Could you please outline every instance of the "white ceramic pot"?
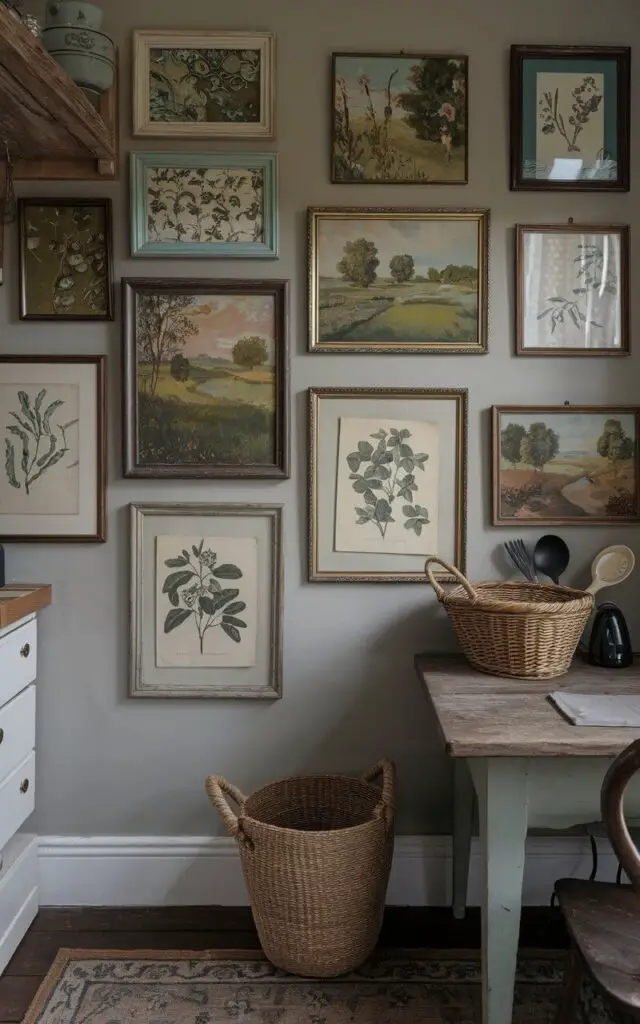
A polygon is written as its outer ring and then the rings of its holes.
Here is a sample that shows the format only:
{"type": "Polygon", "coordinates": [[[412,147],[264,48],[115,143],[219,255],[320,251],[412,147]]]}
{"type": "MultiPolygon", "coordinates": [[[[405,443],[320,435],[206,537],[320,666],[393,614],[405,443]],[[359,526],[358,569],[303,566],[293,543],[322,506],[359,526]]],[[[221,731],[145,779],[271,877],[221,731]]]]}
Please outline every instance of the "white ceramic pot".
{"type": "Polygon", "coordinates": [[[115,50],[113,42],[106,34],[89,29],[78,29],[67,26],[49,26],[42,31],[43,44],[50,54],[79,86],[95,92],[103,92],[109,89],[113,83],[115,60],[115,50]]]}
{"type": "Polygon", "coordinates": [[[84,0],[48,0],[45,9],[45,23],[46,27],[61,26],[70,26],[100,30],[103,18],[103,12],[101,8],[84,0]]]}

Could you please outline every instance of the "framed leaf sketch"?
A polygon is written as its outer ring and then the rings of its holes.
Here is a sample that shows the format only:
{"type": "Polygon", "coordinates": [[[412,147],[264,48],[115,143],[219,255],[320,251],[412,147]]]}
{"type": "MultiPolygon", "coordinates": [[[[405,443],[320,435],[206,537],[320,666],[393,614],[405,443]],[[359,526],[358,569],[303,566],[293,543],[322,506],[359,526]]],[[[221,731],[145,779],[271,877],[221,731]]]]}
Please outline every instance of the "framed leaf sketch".
{"type": "Polygon", "coordinates": [[[2,433],[3,460],[0,475],[0,541],[93,542],[106,541],[106,409],[105,356],[1,356],[0,361],[0,429],[2,433]]]}
{"type": "Polygon", "coordinates": [[[123,279],[124,400],[123,405],[124,476],[130,477],[217,478],[286,478],[289,474],[287,306],[287,282],[278,280],[152,279],[123,279]]]}
{"type": "Polygon", "coordinates": [[[541,46],[515,45],[511,49],[511,187],[516,190],[629,191],[630,131],[630,51],[629,47],[541,46]]]}
{"type": "Polygon", "coordinates": [[[570,223],[563,225],[517,225],[516,349],[519,355],[626,355],[629,351],[629,227],[610,225],[582,225],[570,223]]]}
{"type": "Polygon", "coordinates": [[[488,211],[466,209],[428,210],[393,208],[310,208],[308,212],[309,276],[309,351],[328,353],[395,353],[480,354],[487,351],[488,211]]]}
{"type": "Polygon", "coordinates": [[[628,406],[497,406],[493,408],[493,525],[591,525],[636,522],[640,519],[639,440],[640,408],[628,406]]]}
{"type": "Polygon", "coordinates": [[[464,571],[466,546],[467,389],[365,388],[309,388],[310,445],[309,460],[309,580],[340,582],[424,582],[424,563],[428,554],[437,554],[464,571]]]}
{"type": "Polygon", "coordinates": [[[277,196],[277,154],[238,154],[137,152],[131,154],[132,256],[185,257],[276,257],[278,253],[277,196]]]}
{"type": "Polygon", "coordinates": [[[29,198],[18,200],[20,295],[20,319],[72,321],[112,320],[114,316],[112,272],[112,228],[111,201],[107,199],[75,199],[29,198]]]}
{"type": "Polygon", "coordinates": [[[134,697],[214,697],[272,699],[282,696],[282,612],[283,588],[282,539],[282,506],[276,505],[137,503],[130,505],[131,545],[131,638],[130,695],[134,697]]]}
{"type": "Polygon", "coordinates": [[[168,30],[134,32],[134,100],[133,119],[135,136],[223,139],[245,139],[272,138],[274,133],[274,36],[265,32],[232,32],[218,31],[184,32],[168,30]]]}

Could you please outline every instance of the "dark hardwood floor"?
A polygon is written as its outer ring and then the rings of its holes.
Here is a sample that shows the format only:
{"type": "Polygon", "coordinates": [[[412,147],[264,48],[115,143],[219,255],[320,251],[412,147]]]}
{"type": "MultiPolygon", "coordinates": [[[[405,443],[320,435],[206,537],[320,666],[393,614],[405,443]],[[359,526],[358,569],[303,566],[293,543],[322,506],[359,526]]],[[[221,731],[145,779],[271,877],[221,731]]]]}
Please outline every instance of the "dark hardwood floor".
{"type": "MultiPolygon", "coordinates": [[[[188,907],[184,908],[100,908],[42,909],[0,980],[0,1024],[19,1024],[54,958],[60,948],[105,949],[169,949],[257,949],[259,945],[249,908],[188,907]]],[[[464,921],[454,921],[449,908],[387,908],[379,948],[476,949],[480,944],[480,920],[477,908],[470,909],[464,921]]],[[[565,949],[568,941],[559,910],[550,908],[524,908],[520,940],[522,948],[565,949]]]]}

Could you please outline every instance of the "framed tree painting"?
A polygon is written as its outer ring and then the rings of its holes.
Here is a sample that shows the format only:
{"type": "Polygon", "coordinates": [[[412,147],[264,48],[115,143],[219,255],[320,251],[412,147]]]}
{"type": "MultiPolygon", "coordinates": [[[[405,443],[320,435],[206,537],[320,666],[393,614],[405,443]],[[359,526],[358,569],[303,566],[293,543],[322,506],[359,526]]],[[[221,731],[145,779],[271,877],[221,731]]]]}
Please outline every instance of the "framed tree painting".
{"type": "Polygon", "coordinates": [[[640,519],[639,440],[640,408],[628,406],[495,406],[493,412],[493,525],[591,525],[636,522],[640,519]]]}
{"type": "Polygon", "coordinates": [[[629,227],[610,225],[581,225],[572,223],[561,225],[517,225],[516,349],[519,355],[626,355],[629,351],[629,227]]]}
{"type": "Polygon", "coordinates": [[[148,136],[219,139],[224,138],[272,138],[274,133],[274,36],[265,32],[234,32],[216,31],[182,32],[171,30],[134,32],[134,136],[148,136]]]}
{"type": "Polygon", "coordinates": [[[106,412],[105,356],[1,356],[0,361],[0,428],[3,440],[3,468],[0,474],[0,541],[93,542],[106,540],[106,412]]]}
{"type": "Polygon", "coordinates": [[[278,280],[166,279],[123,279],[124,378],[124,475],[131,477],[241,477],[286,478],[289,474],[288,401],[287,282],[278,280]]]}
{"type": "Polygon", "coordinates": [[[310,388],[309,393],[310,442],[309,467],[309,580],[340,582],[424,582],[424,563],[427,556],[435,553],[464,571],[466,543],[467,390],[461,389],[377,388],[343,388],[310,388]]]}
{"type": "Polygon", "coordinates": [[[130,506],[131,544],[131,640],[130,695],[134,697],[210,697],[272,699],[282,696],[282,510],[280,505],[137,503],[130,506]]]}
{"type": "Polygon", "coordinates": [[[516,45],[511,48],[511,188],[528,190],[629,191],[630,131],[630,51],[629,47],[539,46],[516,45]]]}

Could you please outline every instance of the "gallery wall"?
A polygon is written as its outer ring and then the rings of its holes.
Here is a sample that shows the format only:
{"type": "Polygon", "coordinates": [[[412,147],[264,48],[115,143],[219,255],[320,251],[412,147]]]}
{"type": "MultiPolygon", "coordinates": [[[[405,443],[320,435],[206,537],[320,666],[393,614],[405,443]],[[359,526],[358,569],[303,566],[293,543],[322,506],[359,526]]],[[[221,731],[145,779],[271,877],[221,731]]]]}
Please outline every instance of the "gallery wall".
{"type": "MultiPolygon", "coordinates": [[[[632,333],[632,355],[625,359],[519,359],[514,356],[513,299],[514,224],[576,220],[631,224],[631,324],[640,322],[639,298],[633,282],[640,214],[634,185],[640,160],[637,131],[631,138],[632,192],[605,195],[510,192],[508,188],[508,53],[511,43],[640,44],[640,24],[634,0],[585,5],[581,0],[453,0],[437,8],[414,0],[322,0],[249,0],[233,5],[161,0],[108,0],[104,26],[121,47],[121,181],[108,184],[20,184],[20,195],[107,196],[113,199],[115,276],[275,277],[291,280],[291,350],[292,476],[287,482],[123,480],[121,473],[120,317],[113,324],[19,323],[15,231],[9,228],[5,251],[5,282],[0,291],[0,353],[107,354],[109,378],[108,542],[102,545],[14,545],[7,552],[8,579],[53,583],[53,605],[42,614],[39,633],[37,831],[49,835],[201,835],[222,830],[202,791],[207,772],[222,773],[247,792],[269,778],[311,770],[357,771],[390,754],[399,768],[399,831],[409,833],[447,831],[450,819],[450,773],[432,719],[412,671],[414,652],[453,648],[451,629],[427,586],[306,583],[306,389],[312,385],[469,387],[468,566],[471,578],[491,577],[508,571],[499,546],[519,532],[490,526],[489,407],[493,404],[632,403],[639,399],[640,347],[632,333]],[[128,150],[160,148],[151,141],[131,140],[130,32],[135,28],[267,29],[277,38],[277,124],[275,141],[259,146],[279,153],[281,255],[277,261],[129,259],[128,150]],[[210,701],[133,701],[127,698],[129,619],[128,502],[145,501],[282,502],[285,512],[284,699],[271,703],[210,701]],[[313,206],[490,207],[489,354],[481,356],[383,356],[307,354],[306,349],[306,207],[313,206]],[[349,49],[462,53],[470,57],[470,162],[467,186],[332,185],[329,180],[330,53],[349,49]]],[[[591,556],[613,540],[636,546],[637,527],[558,529],[573,553],[567,580],[585,585],[591,556]]],[[[640,614],[633,580],[616,594],[640,647],[640,614]]],[[[251,150],[251,143],[186,142],[186,150],[251,150]]],[[[640,101],[634,75],[631,125],[640,101]]],[[[546,531],[519,530],[529,541],[546,531]]]]}

